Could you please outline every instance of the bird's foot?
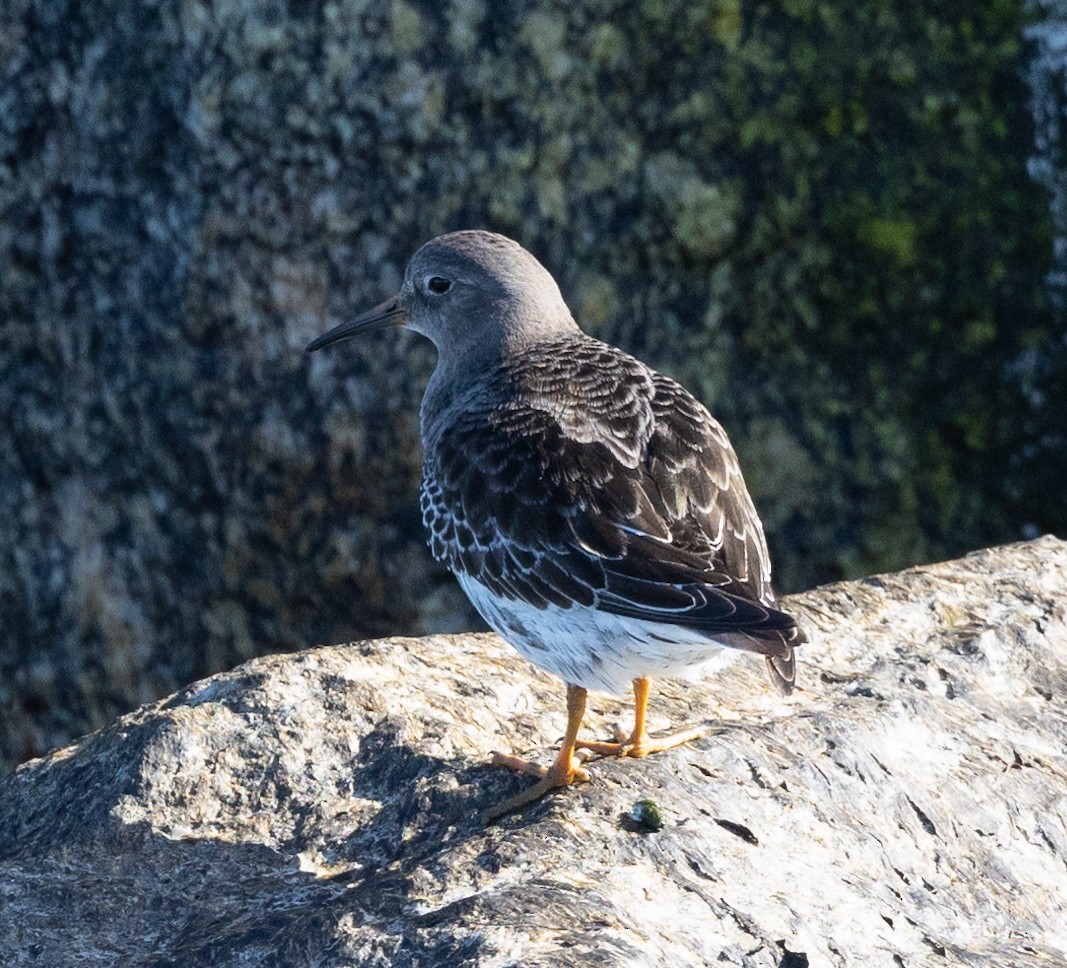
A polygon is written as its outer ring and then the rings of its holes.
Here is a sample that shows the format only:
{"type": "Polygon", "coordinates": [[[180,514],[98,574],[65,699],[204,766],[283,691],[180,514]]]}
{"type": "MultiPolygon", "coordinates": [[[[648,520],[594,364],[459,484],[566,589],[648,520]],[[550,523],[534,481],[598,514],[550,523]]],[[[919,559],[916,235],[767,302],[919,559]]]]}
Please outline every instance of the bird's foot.
{"type": "Polygon", "coordinates": [[[587,782],[590,778],[588,771],[583,768],[578,758],[572,755],[566,760],[557,759],[551,767],[545,767],[518,756],[496,752],[491,761],[493,765],[504,766],[526,774],[538,777],[538,781],[530,787],[516,795],[503,801],[488,809],[482,815],[482,822],[488,825],[503,816],[538,800],[551,790],[578,782],[587,782]]]}
{"type": "Polygon", "coordinates": [[[615,741],[609,742],[579,740],[576,745],[580,749],[588,750],[600,756],[628,756],[637,758],[676,747],[703,737],[705,733],[704,727],[695,727],[679,731],[666,736],[653,738],[644,731],[638,734],[628,733],[616,725],[615,730],[615,741]]]}

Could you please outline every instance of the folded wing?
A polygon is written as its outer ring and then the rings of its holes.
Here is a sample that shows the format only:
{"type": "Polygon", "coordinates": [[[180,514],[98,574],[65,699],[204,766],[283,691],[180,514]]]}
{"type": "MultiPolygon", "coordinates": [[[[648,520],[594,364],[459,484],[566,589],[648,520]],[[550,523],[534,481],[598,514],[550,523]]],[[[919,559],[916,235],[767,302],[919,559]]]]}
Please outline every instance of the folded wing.
{"type": "Polygon", "coordinates": [[[687,627],[727,645],[767,655],[772,676],[786,690],[793,680],[792,646],[803,639],[794,618],[777,607],[764,534],[725,432],[686,390],[619,351],[587,338],[559,350],[548,373],[542,374],[543,362],[518,359],[496,379],[511,381],[504,394],[497,389],[481,398],[497,400],[493,407],[464,406],[461,418],[441,431],[428,450],[422,506],[434,556],[506,598],[519,599],[537,608],[585,606],[644,621],[687,627]],[[582,401],[580,409],[560,404],[561,399],[582,401]]]}

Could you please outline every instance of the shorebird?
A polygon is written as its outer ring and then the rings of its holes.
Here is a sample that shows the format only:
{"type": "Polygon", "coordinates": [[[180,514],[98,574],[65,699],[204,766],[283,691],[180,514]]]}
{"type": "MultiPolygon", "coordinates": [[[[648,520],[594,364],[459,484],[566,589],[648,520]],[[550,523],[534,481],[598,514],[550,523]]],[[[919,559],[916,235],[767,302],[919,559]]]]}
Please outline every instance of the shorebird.
{"type": "Polygon", "coordinates": [[[437,237],[420,247],[407,265],[400,293],[312,341],[308,352],[385,327],[403,326],[432,340],[439,355],[420,408],[424,460],[421,508],[433,556],[447,564],[484,620],[528,660],[558,676],[567,684],[567,729],[558,756],[548,769],[513,754],[494,753],[494,762],[537,776],[537,783],[486,812],[487,822],[538,799],[549,790],[590,778],[576,751],[639,757],[699,738],[699,727],[652,739],[644,726],[651,677],[700,675],[740,651],[762,654],[773,682],[787,695],[795,684],[794,646],[804,640],[797,621],[777,604],[766,538],[727,435],[710,413],[683,387],[623,351],[581,332],[551,275],[533,255],[512,239],[485,231],[460,231],[437,237]],[[635,699],[635,726],[609,743],[578,740],[588,689],[621,695],[632,686],[635,699]]]}

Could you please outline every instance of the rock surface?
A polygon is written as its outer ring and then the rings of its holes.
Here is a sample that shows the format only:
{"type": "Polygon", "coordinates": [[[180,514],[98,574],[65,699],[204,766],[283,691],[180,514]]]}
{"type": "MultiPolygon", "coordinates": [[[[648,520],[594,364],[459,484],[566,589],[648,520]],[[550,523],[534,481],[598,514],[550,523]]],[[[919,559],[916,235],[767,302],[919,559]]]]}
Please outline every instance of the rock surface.
{"type": "MultiPolygon", "coordinates": [[[[759,663],[744,659],[707,684],[664,684],[654,692],[652,726],[707,721],[712,732],[698,744],[641,760],[593,762],[591,783],[563,791],[487,829],[477,822],[478,811],[528,781],[486,765],[490,750],[504,745],[549,759],[563,723],[562,689],[489,634],[387,639],[258,659],[130,714],[72,746],[24,766],[0,785],[0,952],[5,966],[732,965],[796,968],[805,965],[1062,965],[1067,959],[1067,614],[1067,542],[1045,538],[897,574],[825,587],[789,600],[813,634],[802,655],[803,690],[783,701],[762,683],[759,663]],[[667,822],[659,832],[638,827],[627,814],[644,797],[657,801],[667,822]]],[[[586,732],[602,734],[630,709],[594,696],[586,732]]]]}

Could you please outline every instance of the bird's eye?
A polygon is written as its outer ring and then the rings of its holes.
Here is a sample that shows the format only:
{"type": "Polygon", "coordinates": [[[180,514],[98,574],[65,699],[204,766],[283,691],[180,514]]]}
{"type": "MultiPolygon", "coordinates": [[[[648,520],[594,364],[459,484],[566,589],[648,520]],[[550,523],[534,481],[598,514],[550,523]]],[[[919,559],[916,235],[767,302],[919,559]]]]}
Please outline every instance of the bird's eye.
{"type": "Polygon", "coordinates": [[[452,281],[443,277],[435,276],[428,279],[427,284],[430,291],[436,294],[443,294],[449,291],[452,286],[452,281]]]}

